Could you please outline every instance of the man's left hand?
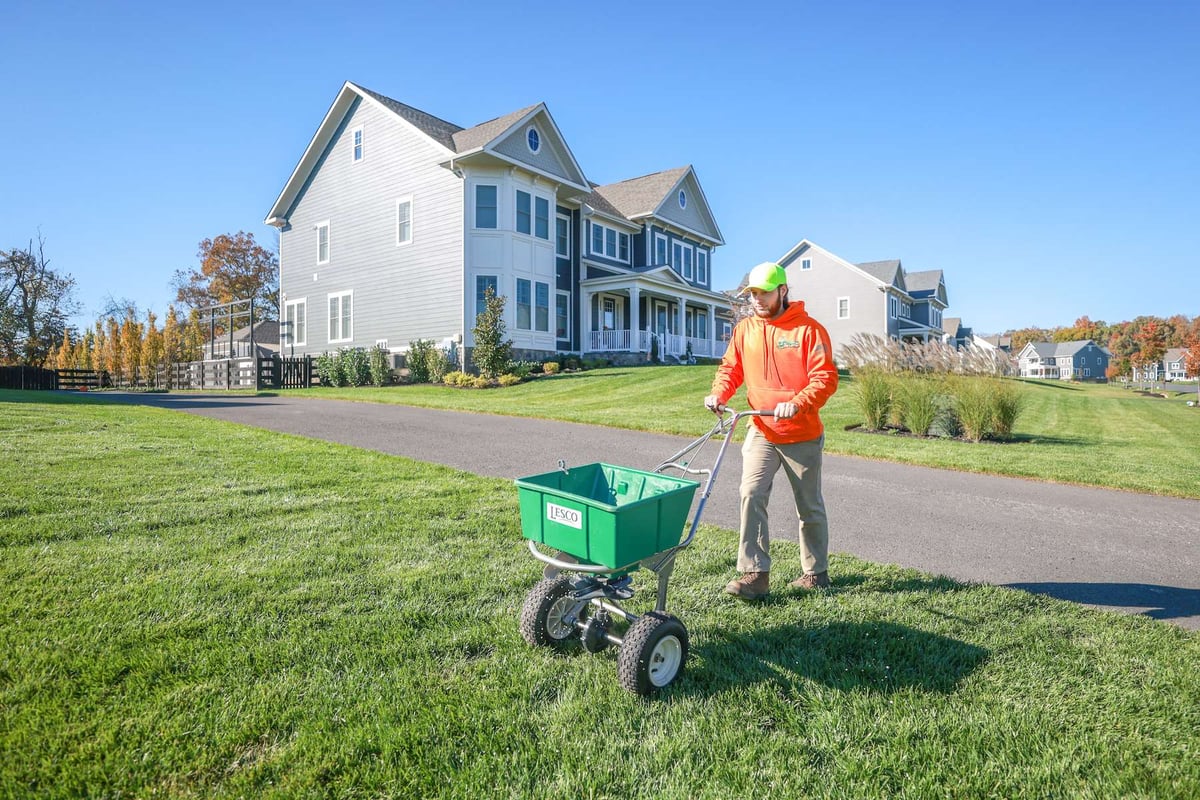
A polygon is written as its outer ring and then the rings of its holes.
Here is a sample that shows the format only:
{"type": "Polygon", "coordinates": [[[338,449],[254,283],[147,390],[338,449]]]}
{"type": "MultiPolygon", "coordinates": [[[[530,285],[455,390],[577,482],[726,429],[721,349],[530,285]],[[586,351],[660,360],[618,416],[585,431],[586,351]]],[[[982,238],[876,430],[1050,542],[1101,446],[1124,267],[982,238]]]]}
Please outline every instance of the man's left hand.
{"type": "Polygon", "coordinates": [[[782,402],[777,404],[774,410],[774,417],[778,420],[787,419],[795,416],[798,411],[798,407],[796,403],[790,402],[782,402]]]}

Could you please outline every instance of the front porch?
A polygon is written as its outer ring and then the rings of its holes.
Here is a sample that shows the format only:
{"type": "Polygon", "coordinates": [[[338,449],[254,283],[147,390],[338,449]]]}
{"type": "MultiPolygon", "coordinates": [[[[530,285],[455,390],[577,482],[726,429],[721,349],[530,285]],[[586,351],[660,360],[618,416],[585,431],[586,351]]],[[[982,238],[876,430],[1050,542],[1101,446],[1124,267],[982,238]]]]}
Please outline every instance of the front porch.
{"type": "Polygon", "coordinates": [[[581,281],[582,353],[611,353],[650,354],[656,339],[659,359],[684,359],[689,350],[694,357],[718,358],[724,355],[733,321],[724,296],[683,281],[668,268],[634,275],[622,274],[581,281]]]}

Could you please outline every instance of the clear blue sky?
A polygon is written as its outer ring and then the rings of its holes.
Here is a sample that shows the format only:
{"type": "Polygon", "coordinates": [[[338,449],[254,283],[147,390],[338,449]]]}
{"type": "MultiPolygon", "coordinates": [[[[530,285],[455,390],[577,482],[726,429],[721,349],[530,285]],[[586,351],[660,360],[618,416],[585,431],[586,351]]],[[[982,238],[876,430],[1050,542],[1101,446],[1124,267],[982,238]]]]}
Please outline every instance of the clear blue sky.
{"type": "Polygon", "coordinates": [[[41,230],[52,265],[75,276],[88,324],[110,294],[162,313],[172,298],[168,283],[174,270],[194,267],[199,240],[243,228],[273,247],[274,233],[262,221],[345,79],[351,80],[465,127],[544,100],[590,180],[605,183],[692,163],[728,242],[713,259],[716,288],[733,287],[746,269],[807,238],[853,262],[901,258],[907,270],[943,269],[953,315],[980,332],[1071,324],[1079,314],[1114,322],[1140,315],[1200,314],[1200,8],[1193,0],[1122,2],[728,2],[266,3],[71,2],[7,0],[0,15],[6,35],[0,58],[0,248],[23,246],[41,230]]]}

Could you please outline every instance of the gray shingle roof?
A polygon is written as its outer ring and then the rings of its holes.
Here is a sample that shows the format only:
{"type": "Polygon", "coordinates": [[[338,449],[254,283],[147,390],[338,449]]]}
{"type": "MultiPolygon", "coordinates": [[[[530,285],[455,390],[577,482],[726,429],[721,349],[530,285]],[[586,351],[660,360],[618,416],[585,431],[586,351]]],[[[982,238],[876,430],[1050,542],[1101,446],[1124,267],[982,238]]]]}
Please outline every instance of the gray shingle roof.
{"type": "Polygon", "coordinates": [[[358,88],[412,124],[431,138],[448,149],[455,150],[454,135],[464,129],[458,126],[383,95],[359,86],[358,88]]]}
{"type": "Polygon", "coordinates": [[[866,262],[855,265],[860,269],[888,285],[904,286],[903,280],[897,281],[901,271],[901,263],[899,259],[891,260],[866,262]]]}
{"type": "Polygon", "coordinates": [[[453,134],[454,150],[459,153],[467,152],[485,145],[501,134],[530,112],[541,104],[535,104],[482,123],[473,127],[461,130],[453,134]]]}
{"type": "Polygon", "coordinates": [[[621,216],[630,219],[651,214],[659,207],[667,194],[689,170],[690,165],[654,173],[611,184],[594,187],[593,193],[602,196],[621,216]]]}
{"type": "Polygon", "coordinates": [[[906,273],[904,277],[906,287],[910,294],[914,294],[918,292],[936,292],[938,286],[942,279],[942,270],[929,270],[925,271],[906,273]]]}
{"type": "Polygon", "coordinates": [[[1038,355],[1043,358],[1052,358],[1072,356],[1089,345],[1095,345],[1094,340],[1078,340],[1069,342],[1030,342],[1038,355]]]}
{"type": "Polygon", "coordinates": [[[602,194],[597,191],[598,187],[593,184],[593,191],[583,199],[584,203],[601,212],[620,219],[627,219],[621,211],[610,203],[608,199],[602,194]]]}
{"type": "Polygon", "coordinates": [[[951,317],[944,317],[942,323],[942,328],[944,332],[951,337],[957,337],[961,322],[961,318],[951,317]]]}

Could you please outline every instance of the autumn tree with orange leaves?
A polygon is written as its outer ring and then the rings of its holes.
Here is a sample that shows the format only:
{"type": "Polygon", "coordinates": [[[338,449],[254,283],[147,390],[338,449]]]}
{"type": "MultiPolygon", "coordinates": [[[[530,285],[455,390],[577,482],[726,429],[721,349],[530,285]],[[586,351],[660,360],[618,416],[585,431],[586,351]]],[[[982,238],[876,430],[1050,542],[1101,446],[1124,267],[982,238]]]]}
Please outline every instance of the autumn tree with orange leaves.
{"type": "Polygon", "coordinates": [[[236,234],[223,234],[200,242],[198,254],[199,268],[175,271],[171,286],[177,291],[176,299],[192,310],[242,300],[254,300],[257,319],[278,319],[279,301],[279,268],[277,255],[257,243],[252,233],[240,231],[236,234]]]}

